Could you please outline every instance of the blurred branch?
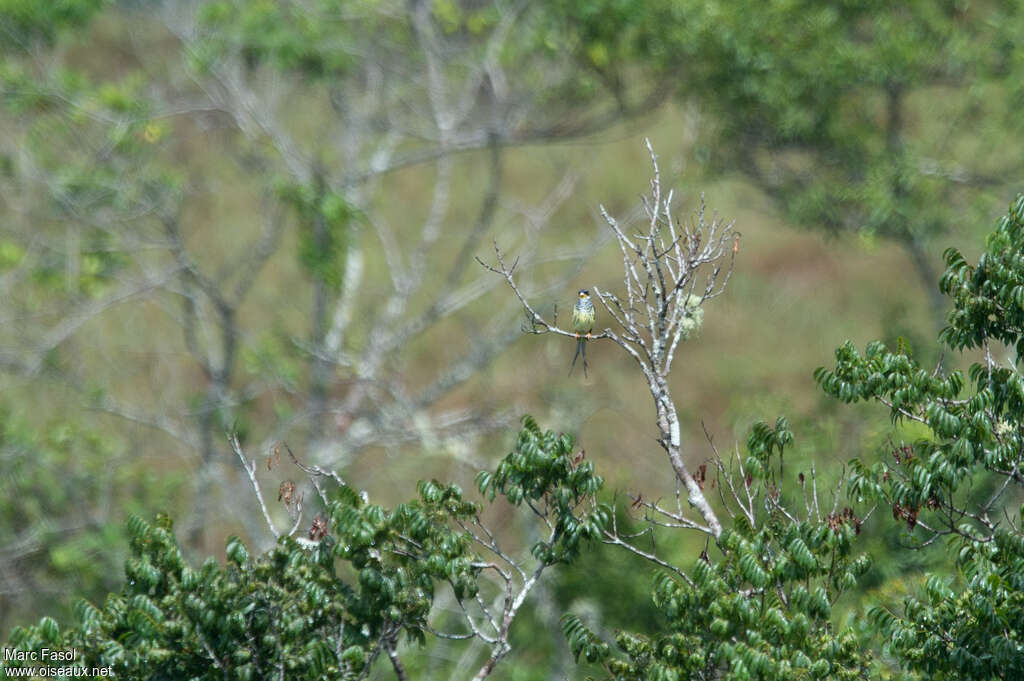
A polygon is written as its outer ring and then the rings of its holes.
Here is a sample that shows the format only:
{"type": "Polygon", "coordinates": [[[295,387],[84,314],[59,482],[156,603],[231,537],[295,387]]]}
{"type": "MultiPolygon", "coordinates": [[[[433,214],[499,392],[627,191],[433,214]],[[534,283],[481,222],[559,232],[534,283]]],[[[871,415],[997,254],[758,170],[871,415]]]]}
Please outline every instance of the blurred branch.
{"type": "MultiPolygon", "coordinates": [[[[163,432],[194,449],[198,458],[194,528],[202,527],[208,504],[223,504],[231,492],[218,434],[234,417],[259,416],[253,441],[266,445],[302,434],[316,443],[309,456],[322,465],[343,463],[374,446],[456,445],[511,423],[511,412],[483,403],[460,409],[444,402],[504,352],[518,337],[505,332],[520,309],[514,301],[487,310],[483,324],[472,318],[501,281],[470,265],[479,245],[500,228],[503,242],[534,264],[565,260],[557,275],[524,284],[524,293],[561,287],[604,242],[584,240],[576,250],[539,252],[542,235],[575,188],[576,176],[567,174],[537,205],[519,206],[507,187],[505,149],[511,145],[590,134],[652,107],[655,100],[640,96],[632,109],[602,99],[545,101],[538,94],[549,86],[571,90],[577,66],[530,55],[529,71],[507,65],[540,6],[525,0],[496,3],[493,19],[479,32],[446,31],[430,2],[344,7],[346,27],[372,23],[399,40],[381,40],[366,31],[345,45],[346,66],[324,78],[300,66],[253,58],[241,38],[203,14],[209,3],[201,2],[161,3],[157,15],[131,13],[130,21],[153,20],[165,30],[159,51],[131,32],[123,46],[132,56],[128,86],[113,78],[75,90],[38,65],[47,111],[23,117],[9,143],[18,163],[10,200],[24,225],[17,241],[34,265],[64,264],[68,290],[53,299],[53,327],[40,329],[42,316],[25,317],[30,334],[11,324],[12,348],[0,348],[0,368],[25,374],[38,372],[52,351],[83,335],[90,320],[117,320],[115,307],[133,301],[154,337],[137,338],[135,352],[152,354],[156,359],[124,368],[151,382],[139,393],[100,370],[85,379],[63,371],[91,407],[163,432]],[[314,188],[316,200],[337,199],[351,215],[330,285],[301,269],[297,282],[281,264],[307,223],[284,195],[281,184],[300,193],[314,188]],[[375,206],[394,199],[383,180],[390,172],[417,164],[431,164],[422,174],[433,184],[428,207],[400,212],[393,227],[375,206]],[[83,248],[102,249],[141,282],[91,299],[77,288],[83,248]],[[407,372],[407,359],[432,339],[430,332],[464,323],[475,331],[421,373],[407,372]],[[474,178],[475,214],[459,225],[462,169],[455,155],[479,150],[482,171],[474,178]],[[295,293],[313,279],[314,309],[296,308],[295,293]],[[218,186],[225,158],[239,174],[218,186]],[[131,106],[105,104],[106,86],[131,106]],[[237,211],[240,219],[213,227],[226,211],[237,211]],[[172,387],[159,384],[165,375],[181,377],[172,387]],[[239,194],[222,192],[228,183],[240,183],[239,194]],[[294,328],[313,316],[312,332],[294,328]],[[297,124],[296,109],[312,108],[297,124]],[[294,340],[281,351],[278,337],[294,340]]],[[[0,291],[21,290],[33,267],[22,264],[0,275],[0,291]]],[[[317,5],[289,3],[295,17],[321,19],[317,5]]],[[[39,314],[25,295],[26,315],[39,314]]]]}

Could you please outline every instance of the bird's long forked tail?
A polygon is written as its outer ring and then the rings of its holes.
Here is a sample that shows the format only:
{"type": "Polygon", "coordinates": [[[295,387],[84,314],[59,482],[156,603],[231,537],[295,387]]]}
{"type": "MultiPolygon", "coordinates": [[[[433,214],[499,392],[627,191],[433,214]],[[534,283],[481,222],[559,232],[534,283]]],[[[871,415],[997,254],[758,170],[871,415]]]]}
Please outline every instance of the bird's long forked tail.
{"type": "Polygon", "coordinates": [[[569,374],[571,376],[578,358],[582,355],[584,375],[586,379],[588,376],[587,372],[588,366],[586,355],[586,338],[580,337],[577,342],[576,350],[574,356],[570,369],[569,374]]]}

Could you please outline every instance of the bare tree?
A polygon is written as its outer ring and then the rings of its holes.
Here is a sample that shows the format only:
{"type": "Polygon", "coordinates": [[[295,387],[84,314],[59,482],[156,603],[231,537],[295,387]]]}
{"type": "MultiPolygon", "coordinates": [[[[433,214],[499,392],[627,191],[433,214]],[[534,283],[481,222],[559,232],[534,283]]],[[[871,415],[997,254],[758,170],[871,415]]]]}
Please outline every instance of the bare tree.
{"type": "MultiPolygon", "coordinates": [[[[196,542],[212,508],[230,499],[235,480],[219,432],[258,408],[257,446],[264,450],[284,438],[311,442],[310,457],[321,464],[344,467],[370,448],[455,443],[510,422],[509,415],[491,407],[437,407],[516,339],[504,331],[518,313],[514,303],[490,312],[488,323],[457,353],[414,381],[404,369],[407,355],[434,330],[467,315],[499,282],[469,266],[479,243],[499,225],[506,245],[526,255],[537,254],[539,236],[574,189],[576,177],[569,173],[536,205],[519,206],[503,177],[508,146],[589,134],[634,114],[647,112],[668,93],[664,87],[618,85],[597,98],[549,100],[548,94],[571,88],[579,75],[577,63],[542,55],[507,58],[544,5],[527,2],[496,3],[494,20],[481,33],[442,30],[430,3],[379,3],[336,15],[306,3],[284,3],[298,26],[330,21],[353,40],[319,47],[344,51],[349,65],[325,79],[254,57],[229,29],[204,19],[207,2],[163,2],[155,13],[118,8],[119,19],[141,30],[124,32],[122,46],[146,87],[129,91],[132,107],[107,106],[94,88],[69,89],[54,73],[69,57],[63,52],[34,51],[25,62],[35,77],[33,94],[47,105],[37,117],[4,118],[4,145],[14,163],[3,202],[25,255],[18,267],[4,273],[0,286],[15,293],[4,302],[0,366],[24,378],[48,378],[76,389],[89,407],[162,432],[187,448],[183,463],[196,465],[196,516],[189,525],[196,542]],[[297,233],[322,252],[331,236],[324,208],[336,200],[348,211],[331,283],[316,271],[273,292],[297,233]],[[202,209],[220,198],[203,167],[211,155],[230,167],[225,176],[255,201],[216,228],[202,209]],[[394,171],[415,166],[431,184],[426,207],[411,207],[397,220],[378,208],[393,199],[394,171]],[[459,155],[475,151],[483,172],[473,220],[455,225],[450,217],[464,193],[456,186],[459,155]],[[125,316],[155,314],[154,334],[131,339],[131,354],[108,351],[91,329],[118,325],[125,316]],[[297,378],[271,368],[244,371],[241,359],[257,352],[274,326],[287,338],[275,351],[298,356],[297,378]],[[143,400],[112,377],[143,355],[157,358],[182,385],[162,385],[148,359],[131,370],[154,375],[143,400]],[[18,283],[55,264],[64,271],[69,295],[49,296],[42,310],[18,283]],[[111,274],[95,290],[82,291],[83,263],[97,251],[111,255],[111,274]],[[303,290],[302,329],[282,313],[296,308],[295,290],[303,290]],[[315,209],[304,213],[278,191],[284,184],[315,209]],[[107,353],[107,368],[88,362],[82,349],[107,353]],[[160,35],[160,51],[141,35],[160,35]],[[265,404],[282,406],[276,416],[265,404]]],[[[567,262],[558,277],[536,282],[538,289],[561,286],[604,241],[596,238],[580,249],[547,255],[567,262]]]]}
{"type": "MultiPolygon", "coordinates": [[[[703,303],[723,293],[731,274],[740,239],[731,222],[722,222],[717,215],[707,216],[703,202],[692,223],[681,223],[674,218],[672,205],[673,191],[663,192],[657,158],[648,139],[647,144],[654,172],[650,194],[642,200],[648,223],[644,231],[631,234],[601,206],[601,213],[620,247],[623,265],[623,291],[620,295],[593,287],[614,325],[592,336],[592,340],[609,340],[624,350],[638,365],[653,399],[660,443],[668,457],[677,478],[686,488],[689,502],[700,514],[704,524],[693,523],[693,527],[718,537],[722,529],[720,521],[685,462],[681,446],[679,418],[672,398],[668,379],[678,346],[702,321],[703,303]]],[[[524,296],[514,276],[516,262],[509,266],[495,243],[497,265],[480,264],[503,277],[525,310],[527,323],[523,330],[533,334],[552,333],[577,339],[579,334],[558,326],[557,318],[546,320],[524,296]]]]}

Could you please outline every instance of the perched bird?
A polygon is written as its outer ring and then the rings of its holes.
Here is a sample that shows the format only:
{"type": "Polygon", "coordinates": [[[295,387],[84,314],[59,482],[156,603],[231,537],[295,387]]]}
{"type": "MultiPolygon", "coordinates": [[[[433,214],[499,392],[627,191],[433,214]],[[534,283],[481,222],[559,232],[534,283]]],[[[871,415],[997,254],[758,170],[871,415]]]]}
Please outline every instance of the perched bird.
{"type": "Polygon", "coordinates": [[[582,353],[584,373],[587,377],[587,364],[585,344],[587,338],[591,338],[591,332],[593,328],[596,314],[594,305],[590,298],[589,290],[578,290],[578,299],[573,308],[572,325],[578,339],[576,350],[569,373],[570,376],[578,358],[582,353]],[[585,338],[581,334],[585,334],[585,338]]]}

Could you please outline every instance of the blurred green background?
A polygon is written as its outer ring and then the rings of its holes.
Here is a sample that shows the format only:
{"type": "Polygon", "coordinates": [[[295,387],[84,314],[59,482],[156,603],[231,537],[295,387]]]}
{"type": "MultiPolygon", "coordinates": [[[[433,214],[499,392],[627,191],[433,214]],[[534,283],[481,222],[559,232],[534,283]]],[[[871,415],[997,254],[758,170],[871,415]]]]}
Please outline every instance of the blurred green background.
{"type": "MultiPolygon", "coordinates": [[[[472,259],[493,260],[492,240],[519,265],[527,295],[541,311],[567,314],[577,288],[621,289],[621,257],[598,211],[634,221],[651,175],[649,137],[682,222],[691,221],[701,201],[743,234],[729,288],[705,307],[703,331],[681,347],[672,381],[688,465],[711,456],[704,429],[723,452],[742,442],[751,423],[786,414],[797,436],[792,470],[816,468],[825,495],[852,456],[870,456],[888,431],[886,416],[868,407],[839,408],[816,388],[811,375],[843,341],[907,340],[923,360],[938,361],[934,340],[945,313],[937,289],[942,249],[956,245],[970,259],[1021,185],[1022,9],[1016,2],[650,2],[560,0],[556,2],[171,2],[76,0],[50,4],[2,0],[0,18],[0,633],[46,614],[64,618],[75,595],[97,600],[120,584],[125,515],[170,511],[192,556],[221,555],[229,533],[266,548],[270,535],[224,429],[237,428],[280,527],[292,521],[272,493],[283,480],[304,478],[286,459],[264,466],[276,443],[285,442],[301,459],[334,469],[380,504],[411,497],[416,479],[435,477],[473,489],[472,476],[509,451],[519,415],[531,412],[544,427],[572,432],[614,489],[656,498],[676,493],[659,447],[647,390],[630,360],[609,342],[590,345],[590,376],[566,376],[574,344],[565,338],[520,334],[521,316],[510,290],[472,259]]],[[[611,553],[588,556],[588,578],[558,577],[517,626],[518,653],[499,670],[500,678],[574,678],[578,671],[550,664],[562,645],[556,618],[567,608],[589,612],[602,629],[654,626],[647,579],[622,578],[648,569],[611,553]]],[[[930,565],[927,551],[886,560],[900,536],[866,525],[875,566],[862,588],[897,594],[906,578],[930,565]]],[[[511,542],[527,542],[512,513],[493,519],[511,542]]],[[[704,542],[673,535],[680,561],[695,558],[704,542]]]]}

